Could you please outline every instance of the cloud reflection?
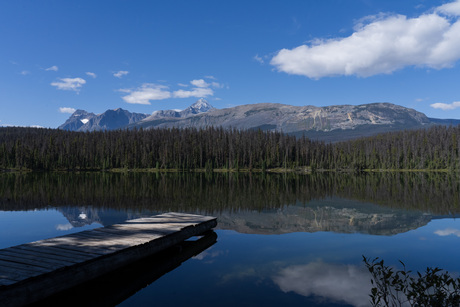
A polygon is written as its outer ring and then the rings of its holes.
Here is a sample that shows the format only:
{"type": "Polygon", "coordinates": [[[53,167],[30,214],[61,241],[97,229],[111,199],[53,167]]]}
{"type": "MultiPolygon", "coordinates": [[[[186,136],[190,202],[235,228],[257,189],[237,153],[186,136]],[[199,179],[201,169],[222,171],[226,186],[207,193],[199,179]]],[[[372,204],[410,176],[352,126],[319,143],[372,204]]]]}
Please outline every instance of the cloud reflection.
{"type": "Polygon", "coordinates": [[[449,228],[442,230],[438,230],[434,232],[436,235],[443,236],[456,235],[454,236],[460,237],[460,230],[458,229],[449,228]]]}
{"type": "Polygon", "coordinates": [[[72,229],[74,227],[69,223],[65,224],[60,224],[56,225],[56,230],[65,231],[72,229]]]}
{"type": "Polygon", "coordinates": [[[371,278],[365,268],[353,265],[347,265],[329,264],[321,261],[317,261],[304,265],[291,266],[281,270],[277,275],[273,277],[273,281],[278,285],[283,292],[289,292],[291,291],[304,296],[310,296],[312,295],[319,296],[336,301],[342,301],[358,307],[369,305],[369,295],[371,287],[370,279],[371,278]]]}
{"type": "Polygon", "coordinates": [[[206,260],[210,263],[213,262],[213,258],[215,258],[225,253],[221,250],[216,251],[211,249],[208,249],[193,257],[192,258],[192,259],[199,260],[206,260]]]}

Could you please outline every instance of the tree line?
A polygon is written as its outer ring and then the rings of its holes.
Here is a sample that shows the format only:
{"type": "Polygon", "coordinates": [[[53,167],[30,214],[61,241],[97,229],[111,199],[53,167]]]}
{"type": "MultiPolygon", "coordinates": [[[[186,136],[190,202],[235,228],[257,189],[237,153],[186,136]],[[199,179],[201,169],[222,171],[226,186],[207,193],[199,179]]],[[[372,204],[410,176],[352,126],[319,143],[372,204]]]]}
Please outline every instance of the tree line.
{"type": "MultiPolygon", "coordinates": [[[[13,172],[0,175],[0,210],[12,211],[41,209],[53,207],[86,207],[90,204],[94,208],[139,212],[167,212],[171,211],[197,213],[211,215],[228,212],[276,210],[289,206],[300,205],[316,210],[318,205],[313,200],[337,197],[361,202],[360,211],[368,214],[402,211],[404,216],[411,217],[409,211],[416,211],[439,215],[460,214],[460,195],[454,191],[460,191],[460,174],[456,172],[365,172],[358,174],[346,172],[318,172],[310,174],[287,173],[283,174],[241,173],[216,173],[106,172],[13,172]]],[[[341,209],[343,204],[337,202],[334,206],[341,209]]],[[[360,203],[353,202],[354,206],[360,203]]]]}
{"type": "Polygon", "coordinates": [[[232,170],[249,169],[266,170],[276,168],[298,168],[305,167],[315,170],[321,169],[328,170],[338,169],[349,170],[378,169],[459,169],[460,127],[434,126],[426,129],[401,131],[382,134],[375,136],[331,144],[302,137],[291,136],[280,132],[228,129],[212,127],[200,129],[193,128],[181,129],[124,130],[87,132],[76,132],[53,129],[10,127],[0,128],[0,169],[61,170],[105,170],[121,168],[130,169],[172,169],[186,171],[200,169],[228,169],[232,170]]]}

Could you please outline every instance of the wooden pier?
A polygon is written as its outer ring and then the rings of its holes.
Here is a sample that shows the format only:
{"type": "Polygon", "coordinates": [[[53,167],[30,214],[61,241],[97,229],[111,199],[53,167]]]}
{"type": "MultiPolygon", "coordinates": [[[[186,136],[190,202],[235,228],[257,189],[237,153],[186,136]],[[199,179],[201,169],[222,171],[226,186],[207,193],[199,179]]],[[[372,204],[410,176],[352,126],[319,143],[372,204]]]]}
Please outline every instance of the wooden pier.
{"type": "Polygon", "coordinates": [[[32,303],[64,290],[86,282],[171,247],[191,237],[200,235],[210,230],[218,224],[215,217],[176,213],[167,213],[151,217],[130,220],[123,223],[30,243],[7,248],[0,250],[0,306],[18,306],[32,303]]]}

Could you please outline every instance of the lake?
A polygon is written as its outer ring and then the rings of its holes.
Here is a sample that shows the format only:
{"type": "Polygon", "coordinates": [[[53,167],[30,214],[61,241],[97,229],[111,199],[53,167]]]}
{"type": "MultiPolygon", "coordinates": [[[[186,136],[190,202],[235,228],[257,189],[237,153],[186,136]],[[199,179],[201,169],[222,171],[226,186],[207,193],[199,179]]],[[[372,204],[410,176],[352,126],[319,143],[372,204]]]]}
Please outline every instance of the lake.
{"type": "Polygon", "coordinates": [[[460,270],[460,221],[460,178],[458,173],[321,173],[304,175],[288,174],[215,174],[103,173],[0,173],[0,248],[122,222],[128,219],[172,211],[210,215],[218,217],[218,226],[210,236],[185,242],[181,250],[170,250],[136,265],[54,298],[62,302],[80,300],[86,304],[132,306],[148,305],[169,306],[281,306],[369,306],[370,276],[363,264],[362,256],[383,258],[387,264],[398,266],[401,259],[411,271],[424,271],[426,267],[441,267],[457,277],[460,270]],[[97,295],[97,299],[89,299],[91,292],[97,295]]]}

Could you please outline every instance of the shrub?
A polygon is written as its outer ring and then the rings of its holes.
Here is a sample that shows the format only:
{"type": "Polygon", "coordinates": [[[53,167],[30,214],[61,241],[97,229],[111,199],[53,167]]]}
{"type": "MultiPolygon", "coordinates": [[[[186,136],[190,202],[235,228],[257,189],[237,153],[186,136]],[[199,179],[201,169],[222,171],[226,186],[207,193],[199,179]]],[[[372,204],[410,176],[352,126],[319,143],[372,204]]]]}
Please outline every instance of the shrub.
{"type": "Polygon", "coordinates": [[[414,276],[411,271],[407,270],[405,265],[401,260],[402,270],[397,270],[384,264],[384,261],[377,258],[371,260],[363,256],[363,260],[372,277],[371,281],[372,287],[370,296],[372,306],[440,306],[444,307],[449,306],[460,306],[460,278],[453,278],[448,272],[438,268],[427,268],[424,274],[418,273],[414,276]]]}

